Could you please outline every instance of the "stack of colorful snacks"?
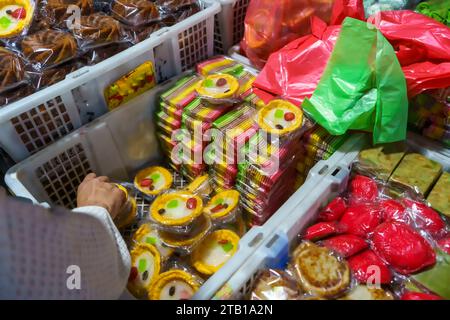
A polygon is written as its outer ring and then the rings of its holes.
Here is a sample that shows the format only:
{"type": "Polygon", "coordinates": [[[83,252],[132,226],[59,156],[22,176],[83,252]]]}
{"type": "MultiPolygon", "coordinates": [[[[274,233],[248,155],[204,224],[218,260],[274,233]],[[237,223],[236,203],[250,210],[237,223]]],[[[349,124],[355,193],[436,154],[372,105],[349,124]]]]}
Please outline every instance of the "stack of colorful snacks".
{"type": "Polygon", "coordinates": [[[297,181],[298,186],[302,185],[306,179],[309,172],[315,164],[321,160],[326,160],[338,149],[343,145],[347,138],[347,135],[337,136],[330,135],[325,129],[317,125],[304,134],[302,141],[302,154],[299,162],[297,166],[297,170],[299,173],[299,178],[297,181]]]}
{"type": "Polygon", "coordinates": [[[191,74],[184,77],[178,81],[172,88],[161,95],[160,110],[156,116],[156,123],[158,130],[157,134],[162,148],[165,155],[169,160],[170,166],[177,171],[181,168],[172,161],[172,153],[173,149],[176,145],[176,139],[172,138],[173,133],[180,129],[182,125],[182,110],[198,96],[195,89],[201,78],[195,74],[191,74]]]}
{"type": "Polygon", "coordinates": [[[219,118],[213,124],[214,131],[212,138],[214,142],[213,150],[215,157],[211,165],[210,170],[211,181],[215,187],[221,190],[234,188],[237,175],[237,166],[239,155],[239,150],[247,143],[250,138],[256,134],[258,127],[253,120],[256,110],[248,104],[243,105],[219,118]]]}
{"type": "Polygon", "coordinates": [[[411,102],[409,117],[409,122],[410,128],[428,138],[442,142],[447,146],[450,146],[450,105],[449,101],[450,93],[449,89],[433,91],[427,93],[421,94],[414,98],[411,102]]]}

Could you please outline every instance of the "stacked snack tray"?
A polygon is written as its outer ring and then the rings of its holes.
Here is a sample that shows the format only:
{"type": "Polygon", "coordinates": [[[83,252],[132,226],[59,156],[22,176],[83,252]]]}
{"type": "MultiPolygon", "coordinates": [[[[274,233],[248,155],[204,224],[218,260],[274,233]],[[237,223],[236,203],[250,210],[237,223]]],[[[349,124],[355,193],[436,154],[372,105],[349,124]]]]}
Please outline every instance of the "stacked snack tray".
{"type": "Polygon", "coordinates": [[[132,265],[127,289],[138,299],[169,300],[190,299],[206,280],[220,269],[237,251],[240,237],[245,233],[239,207],[239,192],[232,190],[222,193],[215,192],[211,186],[207,175],[199,177],[189,184],[177,173],[169,171],[161,167],[149,167],[137,173],[134,184],[124,183],[136,204],[137,210],[132,220],[128,220],[128,226],[121,226],[131,251],[132,265]]]}
{"type": "Polygon", "coordinates": [[[342,146],[347,139],[349,135],[335,136],[331,135],[323,128],[316,124],[313,128],[305,133],[302,139],[302,152],[297,167],[298,175],[297,182],[300,186],[305,181],[311,168],[320,160],[326,160],[337,150],[342,146]]]}
{"type": "Polygon", "coordinates": [[[392,300],[396,299],[409,300],[414,299],[425,300],[450,299],[450,291],[447,285],[450,275],[450,230],[448,221],[408,189],[403,189],[372,176],[363,175],[359,168],[353,174],[345,191],[329,201],[315,216],[306,230],[302,231],[291,245],[292,250],[287,264],[281,263],[273,269],[261,270],[252,290],[247,298],[255,300],[326,300],[330,299],[353,300],[392,300]]]}
{"type": "Polygon", "coordinates": [[[446,89],[429,91],[419,95],[412,99],[408,120],[410,128],[428,138],[442,142],[445,146],[450,147],[450,92],[448,88],[446,89]]]}

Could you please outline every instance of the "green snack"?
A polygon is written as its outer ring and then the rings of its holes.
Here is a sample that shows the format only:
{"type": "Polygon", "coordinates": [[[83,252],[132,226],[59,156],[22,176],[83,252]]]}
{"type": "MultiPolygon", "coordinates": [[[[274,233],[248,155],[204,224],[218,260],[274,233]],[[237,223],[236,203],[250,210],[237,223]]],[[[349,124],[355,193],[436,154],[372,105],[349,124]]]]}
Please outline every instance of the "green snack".
{"type": "Polygon", "coordinates": [[[450,286],[448,285],[450,282],[450,256],[441,250],[437,250],[436,255],[436,265],[432,268],[426,271],[412,276],[413,280],[424,287],[433,292],[446,299],[450,299],[450,286]]]}
{"type": "Polygon", "coordinates": [[[449,190],[450,182],[450,173],[444,172],[432,190],[430,194],[427,199],[430,203],[432,207],[444,215],[450,217],[450,188],[449,190]]]}
{"type": "Polygon", "coordinates": [[[405,155],[406,145],[402,143],[396,143],[394,144],[390,144],[383,146],[376,147],[364,150],[359,154],[359,161],[362,166],[366,168],[376,172],[379,177],[384,180],[388,180],[392,173],[400,162],[404,155],[405,155]]]}
{"type": "Polygon", "coordinates": [[[389,181],[396,182],[409,187],[416,188],[425,196],[429,193],[430,189],[442,172],[442,166],[438,163],[427,158],[420,154],[412,153],[406,155],[392,175],[389,181]]]}

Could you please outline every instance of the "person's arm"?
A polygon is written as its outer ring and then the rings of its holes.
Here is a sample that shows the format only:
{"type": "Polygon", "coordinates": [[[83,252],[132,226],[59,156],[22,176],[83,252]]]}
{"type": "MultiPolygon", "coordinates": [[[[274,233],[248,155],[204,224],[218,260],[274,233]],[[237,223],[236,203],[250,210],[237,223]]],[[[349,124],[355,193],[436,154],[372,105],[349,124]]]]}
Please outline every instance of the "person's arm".
{"type": "Polygon", "coordinates": [[[128,250],[111,217],[118,213],[124,201],[124,194],[102,177],[98,178],[90,174],[79,188],[78,201],[79,207],[72,212],[62,208],[47,209],[17,201],[0,194],[0,298],[11,299],[117,299],[121,296],[126,287],[130,266],[130,258],[128,250]]]}

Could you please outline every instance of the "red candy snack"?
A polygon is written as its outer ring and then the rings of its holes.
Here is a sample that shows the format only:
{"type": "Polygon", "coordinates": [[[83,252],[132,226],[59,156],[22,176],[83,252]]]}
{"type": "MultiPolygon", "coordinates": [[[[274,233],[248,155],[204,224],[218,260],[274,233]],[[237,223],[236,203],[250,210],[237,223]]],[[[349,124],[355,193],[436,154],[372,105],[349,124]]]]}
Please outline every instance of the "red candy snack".
{"type": "Polygon", "coordinates": [[[340,222],[346,229],[348,233],[364,238],[376,228],[381,222],[381,213],[378,206],[367,204],[358,204],[349,207],[344,214],[340,222]]]}
{"type": "Polygon", "coordinates": [[[439,240],[437,244],[438,244],[439,248],[445,252],[450,255],[450,236],[447,236],[447,237],[440,240],[439,240]]]}
{"type": "Polygon", "coordinates": [[[442,298],[436,295],[432,294],[423,293],[417,292],[407,291],[401,296],[401,300],[443,300],[442,298]]]}
{"type": "Polygon", "coordinates": [[[376,199],[378,195],[378,188],[376,182],[370,178],[360,175],[356,175],[350,183],[350,188],[349,186],[351,200],[352,202],[365,201],[372,201],[376,199]]]}
{"type": "Polygon", "coordinates": [[[337,197],[328,204],[322,211],[319,215],[319,220],[324,221],[336,221],[340,219],[346,210],[348,208],[344,199],[340,197],[337,197]]]}
{"type": "Polygon", "coordinates": [[[304,239],[311,240],[315,241],[316,240],[322,239],[326,237],[340,233],[344,231],[336,222],[320,222],[318,223],[313,225],[307,229],[305,234],[304,239]]]}
{"type": "Polygon", "coordinates": [[[409,224],[411,219],[403,205],[397,201],[393,200],[389,199],[391,200],[385,200],[381,201],[380,205],[382,217],[384,221],[392,220],[402,222],[409,224]]]}
{"type": "Polygon", "coordinates": [[[322,245],[338,253],[341,257],[347,258],[352,256],[363,250],[368,248],[368,245],[365,240],[361,238],[354,235],[348,234],[340,235],[327,239],[322,242],[322,245]]]}
{"type": "Polygon", "coordinates": [[[365,283],[370,282],[370,284],[386,284],[392,282],[392,274],[390,270],[386,264],[371,250],[367,250],[357,255],[352,257],[348,260],[349,266],[352,271],[354,277],[361,283],[365,283]]]}
{"type": "Polygon", "coordinates": [[[424,269],[435,264],[436,260],[436,255],[430,244],[416,231],[404,223],[392,221],[388,221],[378,226],[372,236],[372,245],[375,252],[382,258],[393,268],[400,273],[405,274],[410,274],[424,269]]]}
{"type": "Polygon", "coordinates": [[[434,239],[439,239],[445,236],[447,232],[446,229],[446,224],[437,212],[431,208],[422,203],[417,202],[406,199],[402,200],[405,205],[411,212],[415,222],[418,228],[425,231],[431,235],[434,239]]]}

